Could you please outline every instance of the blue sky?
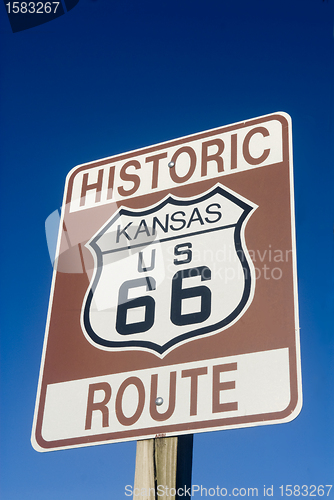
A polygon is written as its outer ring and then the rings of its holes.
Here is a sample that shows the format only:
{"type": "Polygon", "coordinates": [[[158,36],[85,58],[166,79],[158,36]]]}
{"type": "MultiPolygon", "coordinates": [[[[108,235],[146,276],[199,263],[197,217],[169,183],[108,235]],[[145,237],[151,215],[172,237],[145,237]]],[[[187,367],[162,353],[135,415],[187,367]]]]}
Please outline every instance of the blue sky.
{"type": "Polygon", "coordinates": [[[66,174],[76,165],[197,132],[278,111],[288,112],[292,118],[295,192],[298,278],[304,409],[294,421],[284,424],[197,434],[194,441],[193,483],[208,487],[257,487],[261,496],[264,485],[274,485],[275,497],[280,498],[280,485],[319,485],[334,484],[333,376],[333,145],[334,129],[333,0],[248,1],[226,2],[222,0],[153,2],[145,1],[81,0],[70,12],[48,23],[13,34],[3,6],[0,18],[1,54],[1,226],[2,230],[1,345],[1,450],[0,495],[4,500],[49,499],[79,500],[124,498],[124,486],[133,483],[136,443],[130,442],[39,454],[31,447],[30,438],[52,273],[44,226],[46,218],[61,206],[66,174]]]}

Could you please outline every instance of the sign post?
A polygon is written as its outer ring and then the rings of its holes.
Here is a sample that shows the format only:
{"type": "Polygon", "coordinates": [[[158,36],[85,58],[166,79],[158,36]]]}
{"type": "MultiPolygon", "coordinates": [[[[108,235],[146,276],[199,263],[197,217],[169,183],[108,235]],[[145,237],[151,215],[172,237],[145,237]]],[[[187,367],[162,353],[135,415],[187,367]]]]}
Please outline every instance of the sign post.
{"type": "Polygon", "coordinates": [[[187,499],[191,497],[191,484],[193,441],[193,434],[175,437],[163,438],[156,438],[147,440],[137,441],[136,467],[133,494],[134,499],[139,497],[143,500],[154,500],[157,498],[166,499],[164,498],[175,499],[183,498],[187,499]]]}
{"type": "Polygon", "coordinates": [[[67,176],[35,413],[32,442],[38,452],[114,442],[186,435],[199,432],[288,422],[297,416],[301,408],[301,387],[294,220],[291,124],[289,115],[276,113],[78,166],[67,176]]]}

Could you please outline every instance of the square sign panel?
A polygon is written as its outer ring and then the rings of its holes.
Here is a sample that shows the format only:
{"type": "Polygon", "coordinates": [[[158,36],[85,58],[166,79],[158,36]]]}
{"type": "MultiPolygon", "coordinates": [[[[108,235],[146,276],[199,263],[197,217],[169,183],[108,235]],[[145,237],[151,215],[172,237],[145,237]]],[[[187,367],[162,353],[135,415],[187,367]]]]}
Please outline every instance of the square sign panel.
{"type": "Polygon", "coordinates": [[[36,450],[43,451],[104,443],[286,422],[297,416],[301,407],[301,388],[297,299],[291,131],[290,117],[283,113],[276,113],[93,162],[74,168],[67,176],[39,384],[32,441],[36,450]]]}

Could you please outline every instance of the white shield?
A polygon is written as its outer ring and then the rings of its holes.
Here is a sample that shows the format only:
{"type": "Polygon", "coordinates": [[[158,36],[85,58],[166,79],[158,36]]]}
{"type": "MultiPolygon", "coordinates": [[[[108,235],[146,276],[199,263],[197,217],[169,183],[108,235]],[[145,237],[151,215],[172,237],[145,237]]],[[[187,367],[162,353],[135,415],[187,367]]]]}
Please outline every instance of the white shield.
{"type": "Polygon", "coordinates": [[[217,185],[199,197],[179,198],[170,195],[162,201],[143,210],[130,210],[122,208],[102,227],[86,245],[93,255],[95,264],[94,274],[83,304],[82,313],[82,325],[88,340],[98,347],[106,350],[125,349],[149,350],[161,357],[181,343],[185,343],[201,337],[218,333],[235,323],[247,309],[253,297],[255,284],[254,268],[245,245],[244,236],[245,225],[256,205],[221,185],[217,185]]]}

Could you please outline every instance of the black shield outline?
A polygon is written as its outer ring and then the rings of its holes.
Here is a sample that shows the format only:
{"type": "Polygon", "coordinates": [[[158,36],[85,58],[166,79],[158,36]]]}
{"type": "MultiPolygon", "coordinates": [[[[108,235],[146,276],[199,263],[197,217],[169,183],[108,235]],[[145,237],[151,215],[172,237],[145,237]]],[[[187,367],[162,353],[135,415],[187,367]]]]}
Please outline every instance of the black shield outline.
{"type": "MultiPolygon", "coordinates": [[[[89,286],[89,291],[87,296],[84,301],[85,303],[82,318],[84,327],[90,339],[98,348],[114,350],[124,350],[136,348],[140,350],[149,350],[161,356],[174,346],[185,341],[190,341],[200,336],[208,334],[218,333],[224,329],[238,317],[247,304],[251,294],[252,284],[251,269],[242,245],[241,236],[242,225],[252,210],[256,209],[256,205],[250,205],[222,187],[221,185],[216,185],[214,188],[197,198],[178,198],[170,195],[157,205],[145,210],[135,211],[121,208],[103,228],[95,235],[91,241],[87,243],[87,247],[91,247],[94,251],[97,259],[97,268],[93,281],[89,286]],[[102,272],[103,264],[103,253],[97,243],[103,234],[123,215],[138,217],[144,217],[159,210],[167,204],[178,206],[194,205],[212,197],[216,193],[220,194],[242,208],[243,212],[236,224],[234,224],[223,228],[235,227],[234,236],[234,241],[237,255],[242,266],[245,279],[244,291],[241,300],[234,310],[227,317],[215,324],[200,328],[194,329],[188,332],[175,337],[162,346],[146,340],[110,341],[101,338],[94,331],[90,323],[89,312],[91,303],[102,272]]],[[[175,237],[162,239],[155,242],[166,241],[169,239],[175,239],[175,237]]],[[[136,244],[130,247],[135,248],[136,244]]],[[[195,234],[200,234],[197,230],[195,234]]],[[[180,235],[181,238],[186,235],[180,235]]],[[[191,233],[186,236],[191,236],[191,233]]]]}

